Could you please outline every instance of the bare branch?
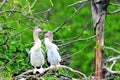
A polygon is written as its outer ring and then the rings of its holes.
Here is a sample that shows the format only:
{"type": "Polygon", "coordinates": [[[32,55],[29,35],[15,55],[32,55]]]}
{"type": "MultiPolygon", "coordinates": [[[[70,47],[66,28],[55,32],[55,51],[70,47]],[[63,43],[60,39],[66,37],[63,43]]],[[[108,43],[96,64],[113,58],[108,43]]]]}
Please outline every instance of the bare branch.
{"type": "Polygon", "coordinates": [[[67,66],[61,65],[60,68],[64,68],[69,70],[70,71],[83,76],[85,80],[86,78],[87,80],[87,76],[81,72],[77,71],[78,70],[73,70],[73,69],[67,66]]]}
{"type": "Polygon", "coordinates": [[[120,43],[116,42],[113,42],[116,44],[120,46],[120,43]]]}
{"type": "MultiPolygon", "coordinates": [[[[53,40],[53,41],[58,42],[63,41],[67,41],[76,39],[82,36],[83,35],[81,31],[79,34],[79,35],[76,36],[71,38],[61,39],[57,40],[53,40]]],[[[84,26],[82,31],[84,31],[86,28],[88,24],[87,22],[84,26]]]]}
{"type": "Polygon", "coordinates": [[[120,56],[116,56],[118,57],[113,57],[105,61],[108,63],[108,62],[112,62],[111,66],[110,67],[109,69],[107,66],[107,64],[104,68],[105,70],[113,74],[120,74],[120,71],[114,71],[112,70],[118,59],[120,59],[120,56]]]}
{"type": "Polygon", "coordinates": [[[115,14],[120,12],[120,8],[116,10],[111,12],[107,12],[107,14],[111,14],[109,15],[114,14],[115,14]]]}
{"type": "Polygon", "coordinates": [[[109,3],[109,5],[120,7],[120,4],[109,3]]]}
{"type": "Polygon", "coordinates": [[[13,63],[13,59],[14,61],[19,55],[20,54],[16,54],[14,58],[7,63],[0,72],[3,72],[1,71],[5,70],[5,69],[12,61],[13,63]]]}
{"type": "Polygon", "coordinates": [[[108,62],[116,61],[116,60],[120,59],[120,56],[116,56],[118,57],[113,57],[106,60],[108,62]]]}
{"type": "Polygon", "coordinates": [[[53,34],[54,34],[61,29],[62,29],[65,24],[77,13],[84,5],[85,4],[82,4],[70,17],[64,21],[62,25],[56,28],[53,32],[53,34]]]}
{"type": "Polygon", "coordinates": [[[98,35],[95,35],[84,39],[80,39],[74,40],[64,44],[63,44],[57,46],[62,46],[70,44],[76,42],[80,41],[89,40],[94,38],[98,35]]]}
{"type": "MultiPolygon", "coordinates": [[[[83,79],[87,79],[87,76],[81,72],[73,69],[67,66],[63,65],[59,65],[55,66],[51,66],[47,68],[43,68],[42,74],[41,72],[39,77],[36,78],[41,78],[42,76],[46,74],[46,72],[50,70],[54,70],[54,67],[63,68],[68,70],[78,75],[81,75],[85,78],[83,79]]],[[[27,71],[20,74],[21,75],[16,76],[16,79],[18,79],[22,77],[28,78],[29,77],[32,75],[28,76],[30,75],[28,74],[33,73],[33,70],[31,69],[29,70],[27,70],[27,71]]],[[[32,77],[34,77],[34,76],[33,74],[32,77]]]]}
{"type": "Polygon", "coordinates": [[[120,71],[114,71],[109,68],[106,68],[107,71],[113,74],[120,74],[120,71]]]}
{"type": "Polygon", "coordinates": [[[120,54],[120,51],[119,51],[115,49],[110,47],[104,46],[105,49],[112,50],[112,51],[120,54]]]}
{"type": "Polygon", "coordinates": [[[82,48],[82,49],[68,56],[64,57],[63,57],[62,61],[63,60],[67,58],[69,58],[77,54],[82,52],[85,48],[92,44],[94,42],[92,42],[90,43],[82,48]]]}
{"type": "Polygon", "coordinates": [[[10,0],[3,0],[2,5],[0,7],[0,11],[1,11],[3,7],[6,3],[7,2],[10,0]]]}
{"type": "Polygon", "coordinates": [[[37,1],[38,0],[34,0],[34,1],[30,8],[33,8],[35,4],[37,1]]]}
{"type": "Polygon", "coordinates": [[[50,0],[51,5],[53,6],[54,5],[52,1],[53,0],[50,0]]]}
{"type": "Polygon", "coordinates": [[[11,35],[13,36],[17,36],[30,29],[30,28],[34,28],[31,26],[28,27],[21,31],[16,33],[17,34],[11,35]]]}
{"type": "Polygon", "coordinates": [[[77,4],[83,3],[88,1],[90,0],[82,0],[78,1],[67,6],[69,7],[73,6],[77,4]]]}
{"type": "Polygon", "coordinates": [[[21,11],[19,10],[4,10],[6,11],[1,11],[0,14],[2,14],[6,12],[13,12],[11,13],[17,12],[21,13],[21,11]]]}
{"type": "Polygon", "coordinates": [[[112,70],[117,61],[115,59],[110,67],[111,71],[112,70]]]}

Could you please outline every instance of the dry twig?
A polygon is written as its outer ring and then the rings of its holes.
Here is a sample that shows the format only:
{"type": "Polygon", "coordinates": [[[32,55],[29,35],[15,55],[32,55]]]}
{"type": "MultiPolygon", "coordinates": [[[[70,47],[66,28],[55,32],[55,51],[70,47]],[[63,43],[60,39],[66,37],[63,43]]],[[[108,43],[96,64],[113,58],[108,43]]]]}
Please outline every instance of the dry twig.
{"type": "MultiPolygon", "coordinates": [[[[46,72],[50,71],[48,70],[53,70],[55,68],[53,67],[63,68],[68,70],[78,75],[81,75],[85,78],[83,79],[87,79],[87,76],[83,73],[79,71],[73,69],[67,66],[63,65],[58,65],[56,66],[51,66],[47,68],[43,68],[43,69],[42,73],[39,74],[42,75],[38,77],[36,76],[36,78],[40,78],[44,75],[46,74],[46,72]]],[[[29,70],[27,70],[27,71],[20,74],[21,75],[16,76],[16,79],[23,78],[31,78],[29,77],[35,78],[35,76],[33,75],[31,75],[29,76],[30,73],[33,73],[33,70],[31,69],[29,70]]]]}
{"type": "Polygon", "coordinates": [[[115,52],[120,54],[120,51],[119,51],[115,49],[110,47],[104,46],[105,49],[111,50],[115,52]]]}

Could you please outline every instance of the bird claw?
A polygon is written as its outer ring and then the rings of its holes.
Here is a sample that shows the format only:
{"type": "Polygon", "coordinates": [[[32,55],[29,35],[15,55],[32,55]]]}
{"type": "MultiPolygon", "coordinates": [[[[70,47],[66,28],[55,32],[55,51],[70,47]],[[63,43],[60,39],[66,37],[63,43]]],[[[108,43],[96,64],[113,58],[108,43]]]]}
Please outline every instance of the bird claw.
{"type": "Polygon", "coordinates": [[[33,74],[37,74],[35,73],[38,72],[38,69],[35,68],[33,71],[33,74]]]}
{"type": "Polygon", "coordinates": [[[40,74],[43,74],[45,70],[43,69],[45,68],[41,68],[38,70],[40,74]]]}

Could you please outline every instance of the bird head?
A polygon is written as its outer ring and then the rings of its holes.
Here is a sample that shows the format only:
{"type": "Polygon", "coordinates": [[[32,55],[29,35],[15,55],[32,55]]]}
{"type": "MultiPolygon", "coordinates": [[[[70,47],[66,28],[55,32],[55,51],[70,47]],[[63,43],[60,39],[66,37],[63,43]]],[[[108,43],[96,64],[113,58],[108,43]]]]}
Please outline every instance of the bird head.
{"type": "Polygon", "coordinates": [[[35,32],[38,33],[42,31],[40,27],[38,26],[34,28],[35,32]]]}
{"type": "Polygon", "coordinates": [[[51,31],[47,31],[45,34],[45,38],[48,38],[50,41],[51,43],[53,39],[53,33],[51,31]]]}

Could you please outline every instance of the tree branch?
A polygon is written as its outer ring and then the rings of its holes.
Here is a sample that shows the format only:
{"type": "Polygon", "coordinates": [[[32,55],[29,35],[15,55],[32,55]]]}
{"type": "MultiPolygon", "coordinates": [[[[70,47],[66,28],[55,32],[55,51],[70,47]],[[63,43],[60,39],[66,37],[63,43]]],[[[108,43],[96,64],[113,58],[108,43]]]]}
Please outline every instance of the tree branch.
{"type": "Polygon", "coordinates": [[[80,53],[86,48],[94,42],[92,42],[90,43],[82,48],[82,49],[72,54],[65,57],[64,56],[62,60],[69,58],[79,53],[80,53]]]}
{"type": "Polygon", "coordinates": [[[14,60],[20,55],[18,54],[16,54],[14,58],[7,63],[0,72],[3,72],[1,71],[5,70],[6,67],[14,60]]]}
{"type": "Polygon", "coordinates": [[[3,0],[2,5],[0,7],[0,11],[1,11],[3,7],[6,3],[7,2],[10,0],[3,0]]]}
{"type": "Polygon", "coordinates": [[[120,74],[120,71],[114,71],[109,68],[106,68],[107,71],[113,74],[120,74]]]}
{"type": "Polygon", "coordinates": [[[116,10],[111,12],[107,12],[107,14],[111,14],[109,15],[114,14],[115,14],[120,12],[120,8],[116,10]]]}
{"type": "MultiPolygon", "coordinates": [[[[71,38],[61,39],[57,40],[53,40],[53,41],[58,42],[63,41],[67,41],[76,39],[82,36],[83,35],[81,31],[79,34],[79,35],[76,36],[71,38]]],[[[87,22],[84,26],[82,31],[84,31],[86,28],[88,24],[87,22]]]]}
{"type": "Polygon", "coordinates": [[[108,62],[112,62],[117,60],[120,59],[120,56],[116,56],[118,57],[113,57],[106,60],[108,62]]]}
{"type": "Polygon", "coordinates": [[[62,29],[65,24],[77,13],[84,5],[85,4],[82,4],[70,17],[64,21],[62,25],[56,28],[53,32],[53,34],[54,34],[61,29],[62,29]]]}
{"type": "Polygon", "coordinates": [[[62,46],[70,44],[75,42],[87,40],[91,39],[96,37],[98,35],[95,35],[87,38],[74,40],[64,44],[59,45],[57,46],[62,46]]]}
{"type": "Polygon", "coordinates": [[[120,43],[116,42],[113,42],[116,44],[120,46],[120,43]]]}
{"type": "Polygon", "coordinates": [[[67,6],[69,7],[73,6],[77,4],[83,3],[88,1],[90,0],[82,0],[78,1],[67,6]]]}
{"type": "Polygon", "coordinates": [[[120,56],[116,56],[118,57],[113,57],[105,61],[108,63],[108,62],[112,62],[112,64],[109,69],[107,66],[106,64],[106,67],[104,67],[105,70],[113,74],[120,74],[120,71],[114,71],[112,70],[118,59],[120,59],[120,56]]]}
{"type": "Polygon", "coordinates": [[[109,5],[120,7],[120,4],[109,3],[109,5]]]}
{"type": "MultiPolygon", "coordinates": [[[[54,70],[55,67],[59,68],[63,68],[68,70],[78,75],[81,75],[85,78],[83,79],[87,79],[87,76],[81,72],[73,69],[67,66],[63,65],[59,65],[55,66],[51,66],[47,68],[43,68],[42,72],[39,72],[40,76],[39,74],[39,77],[36,78],[41,78],[42,76],[46,74],[46,72],[48,72],[50,70],[54,70]]],[[[30,73],[33,73],[33,69],[29,69],[31,70],[27,70],[27,71],[22,73],[14,78],[17,78],[15,79],[24,78],[22,77],[27,78],[28,78],[32,75],[29,76],[30,73]]],[[[31,76],[34,77],[34,75],[31,76]]]]}
{"type": "Polygon", "coordinates": [[[120,51],[119,51],[115,49],[110,47],[104,46],[105,49],[112,50],[112,51],[120,54],[120,51]]]}
{"type": "Polygon", "coordinates": [[[19,10],[4,10],[6,11],[1,11],[0,14],[2,14],[6,12],[13,12],[11,13],[17,12],[21,13],[21,11],[19,10]]]}

